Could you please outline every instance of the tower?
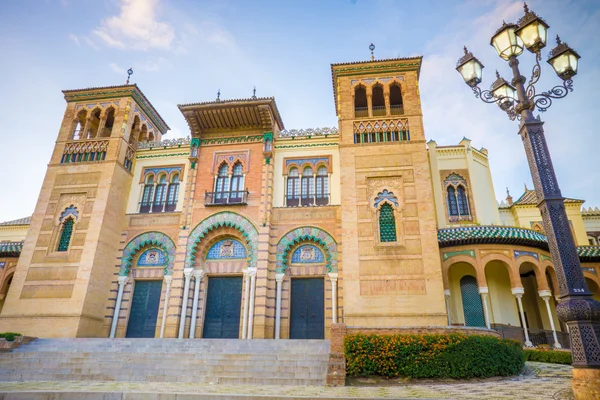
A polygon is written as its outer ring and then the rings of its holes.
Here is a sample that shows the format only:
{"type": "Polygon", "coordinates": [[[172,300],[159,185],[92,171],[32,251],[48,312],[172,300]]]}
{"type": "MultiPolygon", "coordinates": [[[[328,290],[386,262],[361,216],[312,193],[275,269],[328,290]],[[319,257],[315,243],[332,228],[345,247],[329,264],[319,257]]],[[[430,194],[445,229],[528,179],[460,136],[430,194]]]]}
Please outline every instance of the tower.
{"type": "Polygon", "coordinates": [[[159,140],[169,128],[136,85],[117,86],[63,91],[67,106],[54,149],[46,173],[9,293],[0,316],[0,331],[16,331],[27,335],[49,337],[92,337],[101,335],[106,299],[116,260],[118,244],[125,222],[124,216],[132,179],[132,168],[138,139],[159,140]]]}
{"type": "Polygon", "coordinates": [[[436,220],[430,171],[424,135],[418,83],[422,57],[405,58],[336,64],[332,65],[334,95],[340,130],[340,142],[343,249],[345,295],[344,306],[344,322],[352,326],[427,326],[448,324],[444,304],[442,275],[437,238],[436,220]]]}

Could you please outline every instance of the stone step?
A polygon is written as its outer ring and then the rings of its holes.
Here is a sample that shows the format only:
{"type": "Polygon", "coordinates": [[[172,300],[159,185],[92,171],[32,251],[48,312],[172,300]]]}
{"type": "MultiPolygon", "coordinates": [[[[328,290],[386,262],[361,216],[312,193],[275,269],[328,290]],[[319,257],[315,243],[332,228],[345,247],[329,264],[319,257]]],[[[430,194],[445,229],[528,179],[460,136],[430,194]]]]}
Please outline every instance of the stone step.
{"type": "Polygon", "coordinates": [[[0,354],[0,381],[71,380],[157,382],[183,382],[274,385],[325,385],[329,356],[329,341],[319,340],[269,340],[153,339],[87,339],[40,339],[24,345],[12,352],[0,354]]]}

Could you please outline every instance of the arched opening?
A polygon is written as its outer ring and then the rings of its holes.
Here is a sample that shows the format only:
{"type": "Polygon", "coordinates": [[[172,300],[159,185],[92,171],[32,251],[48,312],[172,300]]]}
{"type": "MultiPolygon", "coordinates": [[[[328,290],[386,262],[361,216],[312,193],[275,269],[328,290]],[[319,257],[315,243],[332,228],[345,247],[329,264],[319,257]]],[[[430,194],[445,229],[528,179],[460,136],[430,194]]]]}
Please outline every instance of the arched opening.
{"type": "Polygon", "coordinates": [[[77,115],[75,122],[74,130],[72,135],[72,139],[75,140],[79,140],[83,138],[83,131],[85,127],[87,115],[87,110],[81,110],[77,115]]]}
{"type": "Polygon", "coordinates": [[[392,83],[390,86],[390,107],[391,115],[401,115],[404,113],[403,108],[403,102],[402,97],[401,90],[400,86],[396,83],[392,83]]]}
{"type": "Polygon", "coordinates": [[[218,175],[215,182],[215,190],[214,203],[226,203],[229,195],[229,186],[230,182],[228,173],[229,169],[229,165],[223,161],[218,170],[218,175]]]}
{"type": "Polygon", "coordinates": [[[73,232],[74,222],[74,217],[67,217],[62,223],[59,240],[57,248],[57,252],[64,252],[68,251],[70,245],[73,232]]]}
{"type": "Polygon", "coordinates": [[[385,102],[384,98],[383,89],[382,85],[377,84],[372,87],[372,114],[375,118],[375,116],[385,116],[386,114],[385,102]]]}
{"type": "Polygon", "coordinates": [[[598,284],[593,280],[585,276],[585,280],[587,284],[589,289],[592,293],[592,296],[594,300],[600,301],[600,288],[598,284]]]}
{"type": "Polygon", "coordinates": [[[147,126],[145,123],[141,128],[138,137],[138,141],[139,143],[146,142],[148,139],[147,126]]]}
{"type": "Polygon", "coordinates": [[[105,116],[105,123],[101,133],[101,137],[110,137],[111,135],[114,124],[115,118],[115,110],[113,107],[109,107],[111,108],[108,108],[105,116]]]}
{"type": "Polygon", "coordinates": [[[167,193],[167,174],[161,174],[158,178],[158,180],[155,191],[155,195],[153,204],[152,209],[152,213],[163,212],[166,201],[167,193]]]}
{"type": "Polygon", "coordinates": [[[489,292],[489,310],[490,324],[492,328],[502,332],[502,337],[515,339],[523,342],[523,333],[520,324],[518,309],[514,296],[511,291],[512,287],[509,271],[509,267],[505,262],[498,260],[492,260],[487,263],[484,269],[489,292]]]}
{"type": "Polygon", "coordinates": [[[355,88],[354,98],[355,114],[355,118],[368,117],[368,105],[366,91],[366,87],[360,85],[355,88]]]}
{"type": "Polygon", "coordinates": [[[154,189],[154,180],[155,178],[153,174],[149,174],[146,178],[144,185],[142,199],[140,206],[140,213],[148,213],[150,212],[153,199],[154,189]]]}
{"type": "Polygon", "coordinates": [[[101,118],[101,111],[98,107],[92,111],[90,120],[88,122],[88,131],[86,136],[88,139],[92,139],[97,137],[101,118]]]}
{"type": "Polygon", "coordinates": [[[171,182],[169,184],[167,199],[167,203],[164,211],[170,212],[175,210],[177,205],[178,200],[179,186],[179,173],[174,173],[171,178],[171,182]]]}
{"type": "Polygon", "coordinates": [[[149,132],[148,137],[148,141],[153,142],[151,141],[155,141],[155,137],[153,132],[149,132]]]}
{"type": "Polygon", "coordinates": [[[447,191],[447,201],[448,213],[450,217],[458,217],[459,215],[457,197],[455,188],[452,186],[448,186],[447,191]]]}
{"type": "Polygon", "coordinates": [[[461,216],[466,217],[466,216],[470,216],[470,210],[465,188],[463,185],[458,185],[457,190],[458,209],[461,216]]]}
{"type": "Polygon", "coordinates": [[[316,205],[325,205],[329,204],[329,182],[328,171],[326,166],[320,166],[317,171],[316,182],[316,205]]]}
{"type": "Polygon", "coordinates": [[[238,161],[234,164],[232,173],[233,172],[231,180],[231,188],[230,203],[241,203],[244,199],[244,180],[243,167],[242,163],[238,161]]]}
{"type": "Polygon", "coordinates": [[[378,211],[379,216],[378,220],[379,224],[379,232],[380,242],[397,242],[396,225],[393,207],[389,203],[385,203],[381,205],[378,211]]]}
{"type": "Polygon", "coordinates": [[[133,146],[134,146],[138,135],[139,134],[140,124],[140,120],[138,116],[136,115],[132,124],[131,131],[130,129],[129,144],[133,146]]]}
{"type": "Polygon", "coordinates": [[[297,167],[291,167],[288,173],[287,182],[286,205],[290,207],[298,206],[300,199],[300,191],[299,172],[297,167]]]}
{"type": "Polygon", "coordinates": [[[304,168],[302,175],[301,190],[302,190],[301,203],[302,206],[314,205],[314,180],[313,171],[312,167],[308,166],[304,168]]]}
{"type": "Polygon", "coordinates": [[[0,311],[1,313],[6,298],[10,288],[13,279],[14,273],[15,272],[13,272],[4,279],[4,283],[0,289],[0,311]]]}

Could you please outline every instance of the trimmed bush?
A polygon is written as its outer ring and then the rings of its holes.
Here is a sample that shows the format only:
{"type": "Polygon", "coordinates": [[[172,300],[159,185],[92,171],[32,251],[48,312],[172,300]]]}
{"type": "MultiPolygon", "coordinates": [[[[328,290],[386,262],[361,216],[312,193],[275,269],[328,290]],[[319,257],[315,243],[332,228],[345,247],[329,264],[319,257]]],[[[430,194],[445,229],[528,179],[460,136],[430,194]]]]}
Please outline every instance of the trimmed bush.
{"type": "Polygon", "coordinates": [[[15,337],[20,336],[22,336],[22,334],[13,332],[3,332],[5,333],[0,333],[0,338],[3,338],[8,341],[14,341],[15,337]]]}
{"type": "Polygon", "coordinates": [[[518,375],[526,362],[520,342],[488,336],[476,335],[469,336],[458,333],[456,334],[406,335],[367,335],[359,334],[346,336],[344,342],[347,375],[351,377],[376,375],[387,377],[430,378],[451,378],[460,379],[518,375]]]}
{"type": "Polygon", "coordinates": [[[558,351],[548,350],[544,351],[529,349],[525,349],[524,352],[527,361],[531,361],[569,365],[572,364],[572,356],[570,351],[558,351]]]}

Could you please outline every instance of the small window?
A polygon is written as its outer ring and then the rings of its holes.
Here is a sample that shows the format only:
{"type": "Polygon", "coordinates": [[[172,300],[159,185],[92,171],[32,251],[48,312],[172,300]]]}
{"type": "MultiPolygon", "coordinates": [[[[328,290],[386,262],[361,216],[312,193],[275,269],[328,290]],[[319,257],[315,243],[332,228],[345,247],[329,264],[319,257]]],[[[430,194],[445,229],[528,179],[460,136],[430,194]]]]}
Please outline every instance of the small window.
{"type": "Polygon", "coordinates": [[[355,89],[355,96],[354,100],[355,110],[355,118],[368,117],[368,105],[367,101],[366,88],[363,86],[357,86],[355,89]]]}
{"type": "Polygon", "coordinates": [[[146,183],[144,185],[143,192],[142,201],[140,205],[140,213],[146,213],[150,212],[151,207],[153,198],[154,190],[154,175],[150,174],[146,179],[146,183]]]}
{"type": "Polygon", "coordinates": [[[379,210],[379,224],[380,242],[396,242],[397,240],[395,219],[394,216],[394,210],[390,204],[386,203],[381,206],[379,210]]]}
{"type": "Polygon", "coordinates": [[[64,252],[68,250],[73,231],[74,222],[73,218],[70,217],[65,220],[62,224],[59,242],[58,244],[57,251],[64,252]]]}
{"type": "Polygon", "coordinates": [[[450,185],[447,189],[447,190],[448,211],[450,216],[457,216],[459,215],[457,202],[456,191],[454,187],[450,185]]]}
{"type": "Polygon", "coordinates": [[[112,129],[114,125],[115,117],[115,109],[111,106],[107,111],[106,113],[104,126],[101,133],[100,137],[110,137],[112,132],[112,129]]]}
{"type": "Polygon", "coordinates": [[[385,102],[383,92],[383,87],[377,84],[373,87],[372,92],[372,114],[375,118],[375,116],[386,116],[385,102]]]}
{"type": "Polygon", "coordinates": [[[401,91],[400,87],[397,83],[393,83],[390,87],[390,107],[391,115],[401,115],[404,113],[403,108],[403,103],[401,91]]]}
{"type": "Polygon", "coordinates": [[[329,182],[328,171],[326,166],[320,166],[317,171],[316,184],[316,205],[327,205],[329,202],[329,182]]]}
{"type": "Polygon", "coordinates": [[[299,173],[298,168],[294,167],[289,170],[287,181],[287,186],[286,205],[290,207],[299,205],[300,197],[300,190],[299,173]]]}
{"type": "Polygon", "coordinates": [[[172,177],[169,185],[167,199],[167,203],[165,207],[166,211],[170,212],[175,210],[178,201],[179,185],[179,174],[175,173],[172,177]]]}
{"type": "Polygon", "coordinates": [[[301,205],[305,206],[314,204],[314,181],[313,170],[311,167],[307,167],[303,170],[302,179],[302,186],[301,205]]]}

